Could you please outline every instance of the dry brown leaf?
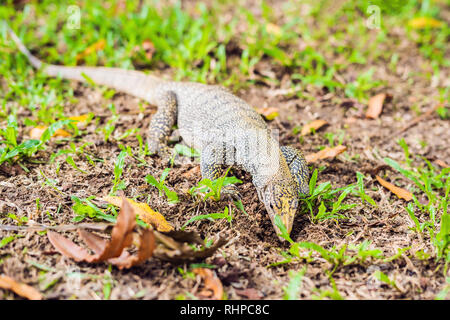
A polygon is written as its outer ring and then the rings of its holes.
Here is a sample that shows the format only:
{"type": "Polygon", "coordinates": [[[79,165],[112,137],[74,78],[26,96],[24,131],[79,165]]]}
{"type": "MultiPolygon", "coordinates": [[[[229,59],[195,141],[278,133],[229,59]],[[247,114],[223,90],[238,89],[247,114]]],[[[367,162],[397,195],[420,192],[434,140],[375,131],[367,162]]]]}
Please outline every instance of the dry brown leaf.
{"type": "Polygon", "coordinates": [[[83,229],[78,230],[80,236],[86,244],[95,254],[91,255],[86,249],[82,248],[71,241],[55,232],[49,231],[47,233],[49,239],[52,244],[60,253],[77,261],[84,261],[92,263],[107,261],[120,269],[125,268],[129,268],[142,262],[151,257],[155,248],[155,239],[152,230],[148,229],[143,230],[139,239],[138,252],[136,256],[132,256],[124,249],[132,245],[133,241],[133,231],[136,226],[135,219],[136,215],[133,208],[129,202],[123,197],[120,211],[117,217],[117,221],[113,228],[110,241],[108,241],[83,229]]]}
{"type": "Polygon", "coordinates": [[[107,240],[99,236],[87,231],[83,229],[78,229],[78,233],[80,237],[85,243],[95,254],[99,255],[105,250],[107,242],[107,240]]]}
{"type": "Polygon", "coordinates": [[[448,168],[449,166],[443,161],[439,159],[438,159],[434,161],[436,164],[444,168],[448,168]]]}
{"type": "Polygon", "coordinates": [[[332,158],[333,158],[347,150],[347,147],[346,147],[342,145],[338,145],[338,146],[332,148],[328,147],[316,153],[306,155],[305,158],[308,163],[311,163],[321,159],[332,158]]]}
{"type": "Polygon", "coordinates": [[[77,245],[70,240],[53,231],[47,231],[47,236],[50,242],[55,248],[59,252],[63,255],[73,259],[78,262],[86,260],[87,257],[89,257],[89,252],[85,249],[77,245]]]}
{"type": "Polygon", "coordinates": [[[329,123],[327,121],[319,119],[315,120],[312,121],[304,126],[303,127],[301,131],[301,136],[304,136],[311,133],[313,129],[316,130],[320,129],[320,128],[329,123]]]}
{"type": "Polygon", "coordinates": [[[404,189],[398,187],[388,182],[377,175],[376,174],[376,178],[380,184],[392,192],[400,198],[404,199],[407,201],[408,201],[412,200],[413,196],[410,192],[404,189]]]}
{"type": "Polygon", "coordinates": [[[89,114],[81,114],[83,115],[76,116],[72,116],[67,119],[73,120],[77,122],[84,122],[89,118],[89,114]]]}
{"type": "Polygon", "coordinates": [[[278,109],[274,107],[263,107],[265,108],[261,108],[257,109],[257,112],[264,116],[266,120],[270,121],[276,118],[279,114],[278,109]]]}
{"type": "Polygon", "coordinates": [[[194,268],[192,271],[203,279],[205,289],[200,292],[199,295],[205,297],[210,297],[215,300],[222,300],[223,296],[223,288],[222,284],[220,280],[211,269],[203,268],[194,268]]]}
{"type": "Polygon", "coordinates": [[[113,229],[111,235],[111,240],[107,244],[104,251],[97,259],[106,260],[112,258],[118,257],[122,253],[123,249],[131,245],[133,240],[133,236],[132,233],[136,225],[136,214],[130,204],[123,196],[121,200],[122,202],[121,209],[117,217],[116,224],[113,229]]]}
{"type": "MultiPolygon", "coordinates": [[[[139,203],[134,201],[130,199],[127,199],[133,208],[140,219],[156,228],[157,230],[162,232],[166,232],[170,231],[174,229],[172,225],[168,222],[166,220],[163,215],[153,210],[145,203],[139,203]]],[[[120,197],[111,196],[107,196],[102,199],[105,201],[116,206],[121,207],[122,201],[120,197]]]]}
{"type": "Polygon", "coordinates": [[[195,166],[193,167],[187,171],[181,174],[183,177],[187,179],[192,177],[196,177],[200,175],[200,166],[195,166]]]}
{"type": "Polygon", "coordinates": [[[368,108],[366,112],[366,118],[374,119],[378,118],[382,111],[383,107],[383,103],[387,95],[384,93],[380,93],[370,98],[370,99],[368,103],[368,108]]]}
{"type": "MultiPolygon", "coordinates": [[[[154,234],[152,230],[148,229],[144,229],[139,239],[139,247],[137,255],[122,255],[118,258],[110,259],[109,262],[115,265],[120,269],[127,268],[137,265],[143,262],[151,257],[156,247],[154,234]]],[[[127,251],[123,251],[127,253],[127,251]]]]}
{"type": "MultiPolygon", "coordinates": [[[[48,127],[46,126],[36,126],[29,131],[29,135],[31,139],[35,139],[38,140],[40,139],[42,135],[48,127]]],[[[55,137],[69,137],[70,135],[71,134],[62,129],[57,129],[53,135],[55,137]]]]}
{"type": "Polygon", "coordinates": [[[77,61],[89,55],[94,52],[104,49],[106,45],[106,41],[105,39],[101,39],[89,46],[82,52],[78,54],[77,53],[76,59],[77,61]]]}
{"type": "Polygon", "coordinates": [[[414,29],[434,28],[438,28],[442,26],[443,24],[441,21],[434,19],[430,17],[418,17],[411,19],[408,23],[408,25],[414,29]]]}
{"type": "Polygon", "coordinates": [[[30,300],[42,300],[42,296],[40,292],[34,288],[28,285],[21,283],[19,283],[12,278],[7,276],[1,275],[0,276],[0,288],[7,289],[5,290],[10,290],[21,296],[30,300]]]}
{"type": "Polygon", "coordinates": [[[123,209],[119,212],[116,223],[112,231],[110,242],[106,242],[100,243],[100,238],[97,236],[88,237],[88,232],[83,230],[79,230],[79,234],[88,240],[88,244],[93,245],[93,250],[96,254],[91,256],[87,250],[77,245],[70,240],[52,231],[48,231],[47,234],[50,241],[57,250],[64,255],[72,258],[77,261],[100,262],[113,258],[118,257],[122,254],[124,248],[132,244],[132,232],[136,224],[135,219],[135,215],[131,205],[124,201],[123,209]]]}

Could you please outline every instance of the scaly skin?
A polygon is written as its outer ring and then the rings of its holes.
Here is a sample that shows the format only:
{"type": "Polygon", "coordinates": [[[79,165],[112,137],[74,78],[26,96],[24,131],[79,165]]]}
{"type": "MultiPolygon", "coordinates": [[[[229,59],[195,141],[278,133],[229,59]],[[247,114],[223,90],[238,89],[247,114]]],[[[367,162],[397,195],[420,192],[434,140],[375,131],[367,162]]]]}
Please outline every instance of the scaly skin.
{"type": "MultiPolygon", "coordinates": [[[[94,67],[68,67],[45,64],[31,54],[10,29],[10,34],[22,53],[26,55],[35,68],[41,68],[48,76],[60,76],[65,79],[84,81],[83,73],[98,84],[108,86],[143,99],[158,107],[158,112],[152,117],[148,137],[149,150],[166,156],[170,151],[166,144],[172,127],[177,121],[180,134],[186,144],[201,152],[201,172],[203,178],[215,179],[222,174],[224,166],[237,165],[250,173],[259,197],[264,204],[277,234],[281,232],[274,223],[274,215],[279,215],[290,234],[299,202],[299,193],[308,194],[309,171],[302,153],[291,147],[280,147],[278,141],[260,115],[244,101],[220,86],[213,86],[196,83],[166,81],[140,72],[114,68],[94,67]]],[[[231,188],[223,191],[233,193],[231,188]]]]}

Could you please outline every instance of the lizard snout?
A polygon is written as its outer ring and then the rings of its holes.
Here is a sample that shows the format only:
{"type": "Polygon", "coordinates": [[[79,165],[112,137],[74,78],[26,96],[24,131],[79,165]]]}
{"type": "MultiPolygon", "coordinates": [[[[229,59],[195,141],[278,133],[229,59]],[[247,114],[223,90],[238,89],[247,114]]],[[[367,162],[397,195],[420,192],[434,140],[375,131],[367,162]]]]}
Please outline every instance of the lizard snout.
{"type": "Polygon", "coordinates": [[[295,193],[296,187],[292,190],[281,187],[278,184],[277,186],[266,188],[266,189],[263,195],[264,199],[263,201],[277,235],[280,235],[280,230],[275,223],[275,216],[279,215],[289,235],[291,232],[294,220],[299,205],[299,201],[296,191],[295,193]]]}

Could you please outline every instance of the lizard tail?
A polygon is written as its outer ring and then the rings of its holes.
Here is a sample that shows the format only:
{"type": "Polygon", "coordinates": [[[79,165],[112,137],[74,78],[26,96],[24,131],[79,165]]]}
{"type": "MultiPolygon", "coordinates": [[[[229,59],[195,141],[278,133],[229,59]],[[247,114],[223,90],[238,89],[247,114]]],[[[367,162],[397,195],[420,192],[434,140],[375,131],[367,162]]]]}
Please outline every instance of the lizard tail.
{"type": "Polygon", "coordinates": [[[59,76],[64,79],[77,80],[82,82],[86,82],[92,80],[95,84],[104,85],[132,95],[145,100],[152,104],[156,104],[154,91],[154,87],[166,81],[157,77],[146,74],[142,72],[117,68],[99,67],[70,67],[46,64],[34,55],[33,56],[10,27],[6,24],[7,29],[9,34],[19,49],[27,58],[34,67],[38,69],[42,68],[42,71],[47,75],[55,77],[59,76]]]}

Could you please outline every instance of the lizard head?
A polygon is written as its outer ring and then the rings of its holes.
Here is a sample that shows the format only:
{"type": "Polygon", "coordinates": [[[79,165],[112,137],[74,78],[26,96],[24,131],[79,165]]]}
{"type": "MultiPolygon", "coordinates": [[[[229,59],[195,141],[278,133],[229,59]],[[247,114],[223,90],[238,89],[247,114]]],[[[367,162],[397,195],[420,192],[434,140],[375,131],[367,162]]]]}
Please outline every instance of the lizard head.
{"type": "Polygon", "coordinates": [[[291,232],[295,215],[297,211],[299,203],[298,190],[297,183],[292,178],[290,179],[276,180],[267,184],[262,190],[258,192],[260,199],[264,204],[278,236],[281,233],[278,227],[275,223],[275,216],[279,215],[289,234],[291,232]]]}

